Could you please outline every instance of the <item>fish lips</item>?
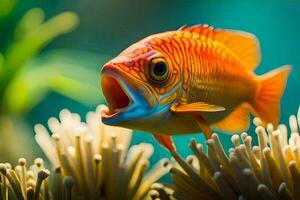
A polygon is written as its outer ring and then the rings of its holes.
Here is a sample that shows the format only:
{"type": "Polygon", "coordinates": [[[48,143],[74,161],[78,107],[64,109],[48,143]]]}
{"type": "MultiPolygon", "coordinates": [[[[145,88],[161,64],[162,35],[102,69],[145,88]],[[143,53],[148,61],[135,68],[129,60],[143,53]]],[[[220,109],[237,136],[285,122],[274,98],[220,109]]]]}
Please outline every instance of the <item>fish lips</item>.
{"type": "Polygon", "coordinates": [[[108,109],[102,112],[102,120],[104,124],[111,125],[120,125],[124,122],[128,121],[133,120],[146,114],[154,103],[153,96],[149,88],[136,79],[116,65],[110,64],[106,64],[103,68],[101,74],[101,85],[103,93],[107,101],[108,105],[108,109]]]}

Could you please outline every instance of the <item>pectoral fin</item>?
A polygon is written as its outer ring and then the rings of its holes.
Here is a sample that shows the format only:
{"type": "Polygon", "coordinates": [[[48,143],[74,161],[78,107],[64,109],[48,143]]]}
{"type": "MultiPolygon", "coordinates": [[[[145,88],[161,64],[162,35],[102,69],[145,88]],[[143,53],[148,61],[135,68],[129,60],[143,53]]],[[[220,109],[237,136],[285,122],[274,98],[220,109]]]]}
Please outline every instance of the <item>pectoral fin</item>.
{"type": "Polygon", "coordinates": [[[183,113],[188,113],[205,112],[215,112],[224,111],[225,109],[225,108],[220,106],[204,103],[206,102],[194,102],[196,103],[184,104],[174,105],[170,108],[172,112],[183,113]]]}
{"type": "Polygon", "coordinates": [[[195,102],[197,103],[173,105],[171,108],[170,108],[172,112],[180,113],[184,113],[191,114],[195,119],[203,134],[205,135],[206,139],[208,139],[211,137],[212,133],[212,131],[209,125],[201,115],[198,114],[201,112],[218,112],[223,111],[226,109],[223,107],[205,103],[203,102],[195,102]]]}
{"type": "Polygon", "coordinates": [[[166,135],[154,134],[153,135],[153,136],[159,143],[160,144],[164,147],[168,149],[170,152],[175,151],[175,146],[171,137],[171,136],[166,135]]]}
{"type": "Polygon", "coordinates": [[[206,140],[210,138],[211,138],[212,132],[211,128],[210,128],[208,123],[206,122],[204,118],[199,115],[195,115],[195,118],[197,123],[200,128],[206,139],[206,140]]]}

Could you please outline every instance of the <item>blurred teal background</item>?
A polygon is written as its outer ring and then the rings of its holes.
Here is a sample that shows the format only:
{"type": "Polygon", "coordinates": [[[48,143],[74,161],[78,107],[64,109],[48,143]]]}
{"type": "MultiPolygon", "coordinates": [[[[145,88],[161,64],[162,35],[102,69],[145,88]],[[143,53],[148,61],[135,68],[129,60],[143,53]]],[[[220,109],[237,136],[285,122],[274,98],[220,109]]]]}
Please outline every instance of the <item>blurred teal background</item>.
{"type": "MultiPolygon", "coordinates": [[[[6,41],[11,39],[9,35],[14,25],[27,10],[33,7],[39,7],[45,10],[46,19],[64,11],[72,11],[78,14],[80,22],[78,27],[72,32],[59,37],[47,45],[35,60],[35,62],[53,61],[53,57],[60,63],[65,63],[60,67],[68,67],[69,64],[74,65],[78,64],[90,70],[98,77],[100,68],[106,61],[115,56],[122,50],[131,44],[151,34],[164,31],[177,29],[183,25],[204,24],[209,24],[215,27],[242,30],[255,34],[260,39],[262,59],[261,63],[255,72],[261,74],[285,64],[293,65],[293,69],[288,81],[286,90],[281,102],[281,122],[287,124],[289,115],[296,113],[300,102],[300,55],[299,51],[300,41],[300,0],[284,0],[262,1],[245,0],[227,1],[216,0],[204,1],[189,1],[175,0],[171,1],[151,0],[60,0],[23,0],[18,3],[5,27],[0,36],[0,49],[5,47],[6,41]]],[[[58,116],[59,111],[63,108],[67,108],[74,112],[79,112],[83,118],[86,112],[96,107],[97,103],[102,103],[101,99],[91,102],[83,103],[64,96],[58,92],[50,92],[47,96],[27,113],[23,115],[32,127],[36,123],[46,124],[49,116],[58,116]]],[[[135,132],[132,143],[149,142],[155,145],[155,152],[151,160],[152,164],[163,157],[170,155],[154,141],[150,134],[135,132]]],[[[175,136],[175,141],[178,151],[185,157],[191,153],[187,147],[189,140],[195,136],[199,142],[204,143],[204,137],[200,134],[195,135],[175,136]]],[[[100,88],[98,81],[92,82],[99,90],[92,94],[85,93],[83,97],[87,99],[100,95],[100,88]]],[[[220,134],[221,140],[226,147],[231,147],[230,135],[220,134]]],[[[91,80],[95,80],[95,76],[84,79],[87,83],[91,80]]],[[[255,134],[252,126],[249,131],[250,135],[255,134]]]]}

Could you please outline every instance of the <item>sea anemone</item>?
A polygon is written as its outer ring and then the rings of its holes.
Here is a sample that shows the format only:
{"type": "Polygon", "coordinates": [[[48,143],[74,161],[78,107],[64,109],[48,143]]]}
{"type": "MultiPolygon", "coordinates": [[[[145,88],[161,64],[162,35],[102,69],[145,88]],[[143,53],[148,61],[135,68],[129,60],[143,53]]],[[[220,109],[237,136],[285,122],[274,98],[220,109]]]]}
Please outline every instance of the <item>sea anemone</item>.
{"type": "Polygon", "coordinates": [[[288,139],[288,128],[284,125],[279,125],[276,131],[270,123],[264,128],[259,118],[254,118],[254,122],[258,139],[258,146],[252,146],[252,137],[245,133],[238,135],[233,135],[231,139],[234,147],[229,149],[229,156],[227,156],[217,134],[213,134],[211,138],[206,141],[207,149],[207,153],[203,153],[203,146],[192,140],[189,145],[194,155],[189,156],[184,161],[176,152],[172,153],[177,163],[170,169],[173,185],[172,187],[158,184],[153,185],[153,190],[149,192],[149,196],[153,199],[161,199],[165,200],[174,199],[186,199],[190,200],[199,199],[270,199],[274,200],[279,199],[300,199],[300,192],[299,188],[300,182],[300,141],[297,122],[300,127],[300,109],[299,107],[297,118],[294,114],[289,117],[290,135],[288,139]]]}
{"type": "Polygon", "coordinates": [[[50,199],[50,194],[48,184],[48,177],[50,173],[44,166],[43,160],[39,158],[35,159],[34,164],[27,169],[26,159],[20,158],[17,165],[14,170],[9,163],[1,163],[0,166],[0,199],[2,200],[13,199],[12,196],[19,200],[27,199],[31,200],[32,199],[43,199],[47,200],[50,199]]]}
{"type": "MultiPolygon", "coordinates": [[[[107,126],[101,123],[101,111],[108,108],[100,105],[95,112],[90,112],[87,114],[86,123],[82,122],[79,115],[71,112],[65,109],[60,112],[59,119],[54,118],[50,118],[48,122],[49,128],[52,133],[51,137],[45,127],[41,125],[35,125],[36,141],[46,155],[55,171],[54,176],[59,177],[69,176],[73,178],[74,186],[72,192],[73,198],[90,199],[100,199],[111,200],[118,199],[139,200],[145,198],[152,184],[165,174],[168,170],[168,159],[162,159],[156,164],[152,168],[149,172],[145,173],[149,162],[149,158],[153,152],[153,147],[149,144],[143,143],[129,147],[132,131],[127,129],[115,127],[107,126]]],[[[60,185],[61,178],[55,178],[53,195],[60,197],[62,193],[60,185]]]]}

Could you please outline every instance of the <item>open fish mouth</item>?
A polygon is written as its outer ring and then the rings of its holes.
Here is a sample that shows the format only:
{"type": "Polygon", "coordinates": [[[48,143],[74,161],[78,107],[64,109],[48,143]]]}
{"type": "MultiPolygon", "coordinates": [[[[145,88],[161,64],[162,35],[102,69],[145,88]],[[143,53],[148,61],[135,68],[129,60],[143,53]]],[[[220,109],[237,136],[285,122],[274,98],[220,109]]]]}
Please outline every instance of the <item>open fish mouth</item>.
{"type": "Polygon", "coordinates": [[[104,95],[108,104],[108,109],[103,111],[101,115],[103,123],[109,125],[123,125],[144,117],[146,113],[150,113],[152,112],[151,108],[155,105],[155,99],[150,88],[143,83],[118,67],[118,65],[107,64],[102,68],[101,75],[101,87],[104,95]]]}
{"type": "Polygon", "coordinates": [[[107,73],[103,73],[101,79],[101,84],[103,92],[108,104],[108,110],[104,110],[102,113],[102,118],[107,119],[113,118],[114,117],[127,109],[130,105],[132,101],[126,90],[118,79],[112,75],[107,73]]]}

